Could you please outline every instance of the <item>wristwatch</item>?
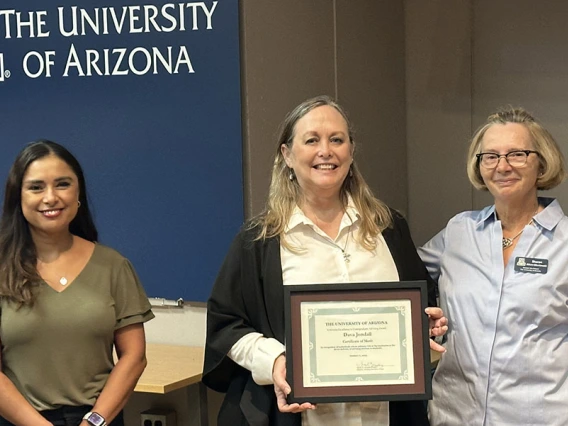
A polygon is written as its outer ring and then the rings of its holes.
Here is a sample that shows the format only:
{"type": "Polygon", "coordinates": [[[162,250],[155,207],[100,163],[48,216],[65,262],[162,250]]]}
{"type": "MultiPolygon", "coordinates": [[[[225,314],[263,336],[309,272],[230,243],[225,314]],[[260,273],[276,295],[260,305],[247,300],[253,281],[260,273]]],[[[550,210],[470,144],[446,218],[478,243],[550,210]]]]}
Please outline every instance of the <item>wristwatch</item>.
{"type": "Polygon", "coordinates": [[[107,424],[103,416],[95,412],[87,412],[83,418],[83,420],[85,420],[92,426],[106,426],[107,424]]]}

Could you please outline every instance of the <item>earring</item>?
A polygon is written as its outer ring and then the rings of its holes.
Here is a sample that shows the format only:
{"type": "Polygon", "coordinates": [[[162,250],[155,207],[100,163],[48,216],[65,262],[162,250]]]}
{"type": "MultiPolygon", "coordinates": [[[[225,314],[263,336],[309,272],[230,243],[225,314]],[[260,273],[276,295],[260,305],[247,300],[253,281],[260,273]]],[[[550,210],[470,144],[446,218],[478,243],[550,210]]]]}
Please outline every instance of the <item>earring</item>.
{"type": "Polygon", "coordinates": [[[350,166],[349,171],[349,177],[353,177],[353,170],[352,166],[350,166]]]}
{"type": "Polygon", "coordinates": [[[289,179],[291,181],[295,180],[294,179],[294,173],[293,169],[290,168],[289,179]]]}
{"type": "Polygon", "coordinates": [[[78,208],[81,206],[81,202],[80,201],[76,202],[78,203],[78,208]]]}

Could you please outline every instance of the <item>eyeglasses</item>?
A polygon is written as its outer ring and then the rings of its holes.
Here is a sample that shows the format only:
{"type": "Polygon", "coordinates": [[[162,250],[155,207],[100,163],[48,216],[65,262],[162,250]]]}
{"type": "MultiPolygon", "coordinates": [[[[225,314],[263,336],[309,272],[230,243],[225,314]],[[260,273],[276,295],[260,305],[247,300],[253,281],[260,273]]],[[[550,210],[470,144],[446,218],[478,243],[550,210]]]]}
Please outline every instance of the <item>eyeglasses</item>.
{"type": "Polygon", "coordinates": [[[499,162],[501,157],[504,157],[508,164],[513,167],[521,167],[525,165],[527,161],[529,154],[533,153],[538,155],[538,151],[528,150],[519,150],[517,151],[511,151],[506,154],[488,153],[483,153],[476,154],[477,160],[479,164],[488,169],[496,168],[499,162]]]}

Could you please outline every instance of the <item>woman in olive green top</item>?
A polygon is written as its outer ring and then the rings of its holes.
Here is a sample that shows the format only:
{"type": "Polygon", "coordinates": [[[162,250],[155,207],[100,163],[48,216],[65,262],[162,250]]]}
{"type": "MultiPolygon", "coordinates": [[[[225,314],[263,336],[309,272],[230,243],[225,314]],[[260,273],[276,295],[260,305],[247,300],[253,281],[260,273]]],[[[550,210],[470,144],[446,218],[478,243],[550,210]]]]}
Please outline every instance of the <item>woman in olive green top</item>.
{"type": "Polygon", "coordinates": [[[89,211],[84,177],[80,165],[68,150],[53,142],[42,140],[28,145],[18,155],[11,169],[6,186],[2,216],[0,220],[0,337],[1,347],[0,366],[0,425],[122,426],[123,422],[121,411],[146,365],[143,323],[153,317],[148,300],[130,262],[113,249],[97,244],[97,232],[89,211]],[[112,354],[113,346],[118,354],[118,362],[114,365],[112,354]]]}

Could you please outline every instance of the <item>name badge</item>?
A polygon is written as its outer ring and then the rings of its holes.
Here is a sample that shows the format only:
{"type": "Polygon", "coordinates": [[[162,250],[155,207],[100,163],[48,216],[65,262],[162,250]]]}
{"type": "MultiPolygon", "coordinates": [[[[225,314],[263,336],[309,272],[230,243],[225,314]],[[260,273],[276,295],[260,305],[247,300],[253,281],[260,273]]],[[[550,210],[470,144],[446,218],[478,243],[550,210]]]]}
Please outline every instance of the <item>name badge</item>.
{"type": "Polygon", "coordinates": [[[539,274],[546,274],[548,269],[548,259],[531,258],[521,257],[517,257],[515,260],[514,270],[518,272],[530,273],[539,274]]]}

